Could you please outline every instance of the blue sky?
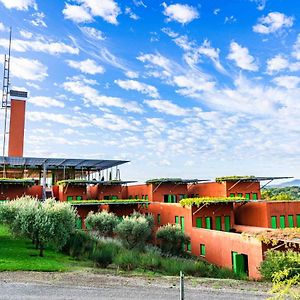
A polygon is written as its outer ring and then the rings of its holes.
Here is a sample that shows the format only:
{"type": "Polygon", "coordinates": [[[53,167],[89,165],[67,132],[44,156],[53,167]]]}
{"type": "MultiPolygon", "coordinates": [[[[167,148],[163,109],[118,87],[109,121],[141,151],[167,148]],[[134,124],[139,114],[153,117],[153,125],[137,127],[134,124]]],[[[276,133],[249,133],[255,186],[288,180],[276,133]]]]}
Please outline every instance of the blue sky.
{"type": "Polygon", "coordinates": [[[0,0],[0,51],[3,56],[7,51],[8,27],[13,26],[13,40],[11,66],[12,70],[11,82],[14,87],[28,90],[30,95],[27,103],[25,155],[34,156],[115,159],[129,159],[131,163],[121,168],[123,178],[143,180],[155,177],[211,178],[224,175],[291,176],[300,177],[300,6],[295,5],[296,0],[204,0],[200,1],[100,0],[49,1],[41,0],[0,0]]]}

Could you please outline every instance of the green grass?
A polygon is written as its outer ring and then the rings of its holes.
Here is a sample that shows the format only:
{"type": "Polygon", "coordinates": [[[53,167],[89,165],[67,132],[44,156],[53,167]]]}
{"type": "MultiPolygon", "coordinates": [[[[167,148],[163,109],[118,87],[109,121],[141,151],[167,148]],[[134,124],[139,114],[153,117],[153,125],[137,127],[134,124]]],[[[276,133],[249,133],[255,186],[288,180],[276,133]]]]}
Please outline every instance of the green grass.
{"type": "Polygon", "coordinates": [[[86,260],[84,261],[78,261],[68,256],[48,248],[45,250],[44,257],[38,257],[39,252],[35,248],[29,240],[20,238],[14,238],[5,226],[0,225],[0,271],[14,271],[18,270],[29,271],[67,271],[76,270],[92,266],[91,262],[86,260]]]}

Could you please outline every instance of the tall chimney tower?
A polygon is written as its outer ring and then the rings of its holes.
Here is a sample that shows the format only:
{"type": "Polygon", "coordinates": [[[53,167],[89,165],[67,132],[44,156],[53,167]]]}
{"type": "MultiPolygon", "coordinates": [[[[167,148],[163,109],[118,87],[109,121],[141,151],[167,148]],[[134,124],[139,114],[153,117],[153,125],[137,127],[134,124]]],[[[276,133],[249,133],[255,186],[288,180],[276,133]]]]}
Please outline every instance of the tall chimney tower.
{"type": "Polygon", "coordinates": [[[12,156],[21,157],[23,156],[24,142],[25,118],[25,111],[27,95],[27,92],[21,91],[10,90],[10,105],[11,103],[10,112],[10,118],[9,137],[8,152],[8,156],[12,156]]]}

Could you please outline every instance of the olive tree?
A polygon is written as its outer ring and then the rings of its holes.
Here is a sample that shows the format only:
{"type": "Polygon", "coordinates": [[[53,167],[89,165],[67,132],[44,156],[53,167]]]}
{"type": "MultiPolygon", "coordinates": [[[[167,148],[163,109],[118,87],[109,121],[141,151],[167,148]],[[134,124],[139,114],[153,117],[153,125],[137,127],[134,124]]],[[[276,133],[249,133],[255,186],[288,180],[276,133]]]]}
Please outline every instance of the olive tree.
{"type": "Polygon", "coordinates": [[[119,222],[118,218],[115,214],[107,212],[108,211],[103,211],[98,213],[90,212],[88,215],[85,221],[86,227],[90,230],[97,232],[99,235],[106,236],[110,236],[112,235],[115,228],[119,222]]]}

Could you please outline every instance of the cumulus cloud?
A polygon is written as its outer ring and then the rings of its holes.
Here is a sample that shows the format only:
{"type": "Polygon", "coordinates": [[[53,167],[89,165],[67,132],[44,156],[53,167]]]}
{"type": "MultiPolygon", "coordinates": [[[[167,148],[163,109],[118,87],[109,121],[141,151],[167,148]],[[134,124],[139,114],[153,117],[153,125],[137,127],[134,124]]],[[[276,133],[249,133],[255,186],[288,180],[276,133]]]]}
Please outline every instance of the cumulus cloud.
{"type": "Polygon", "coordinates": [[[118,115],[110,114],[106,113],[100,118],[94,118],[92,121],[93,124],[103,129],[108,129],[114,131],[120,131],[127,130],[134,131],[138,131],[138,127],[132,122],[129,122],[129,121],[122,118],[118,115]]]}
{"type": "Polygon", "coordinates": [[[230,52],[227,57],[228,59],[233,60],[238,67],[242,69],[252,71],[256,71],[258,70],[258,66],[255,61],[254,57],[250,54],[248,48],[242,46],[235,42],[231,42],[230,47],[230,52]]]}
{"type": "Polygon", "coordinates": [[[6,31],[6,29],[5,25],[1,22],[0,23],[0,31],[6,31]]]}
{"type": "Polygon", "coordinates": [[[37,6],[35,0],[0,0],[4,6],[8,9],[24,10],[28,10],[31,6],[32,7],[36,9],[37,9],[37,6]]]}
{"type": "Polygon", "coordinates": [[[125,12],[125,14],[129,15],[130,18],[134,20],[138,20],[139,18],[139,16],[134,13],[130,7],[126,7],[125,12]]]}
{"type": "Polygon", "coordinates": [[[272,74],[275,72],[277,72],[288,68],[289,66],[289,62],[287,58],[281,54],[279,54],[274,57],[268,60],[267,61],[267,73],[272,74]]]}
{"type": "Polygon", "coordinates": [[[291,89],[298,88],[300,83],[300,77],[296,76],[280,76],[273,79],[273,80],[277,86],[283,87],[287,89],[291,89]]]}
{"type": "Polygon", "coordinates": [[[188,115],[189,111],[190,110],[181,107],[168,100],[145,100],[144,103],[146,104],[150,107],[162,113],[175,116],[184,116],[188,115]]]}
{"type": "Polygon", "coordinates": [[[77,5],[73,5],[66,3],[65,7],[62,12],[64,16],[65,19],[67,19],[71,20],[76,23],[82,23],[89,22],[93,21],[93,17],[91,15],[87,10],[85,7],[77,5]]]}
{"type": "Polygon", "coordinates": [[[271,12],[266,16],[262,17],[258,19],[258,23],[257,24],[253,26],[253,31],[259,33],[264,34],[268,34],[273,33],[283,28],[289,28],[293,26],[294,18],[292,17],[286,16],[285,14],[278,12],[271,12]]]}
{"type": "MultiPolygon", "coordinates": [[[[48,41],[44,39],[36,40],[28,40],[14,39],[13,42],[13,51],[20,52],[32,51],[41,52],[47,53],[53,55],[66,53],[71,54],[79,54],[79,49],[70,45],[68,45],[62,42],[56,42],[48,41]]],[[[6,48],[8,47],[6,39],[0,39],[0,47],[6,48]]]]}
{"type": "Polygon", "coordinates": [[[115,80],[114,82],[119,86],[124,89],[127,90],[133,90],[143,93],[141,94],[145,94],[153,98],[158,98],[159,96],[159,94],[157,88],[153,86],[134,80],[115,80]]]}
{"type": "Polygon", "coordinates": [[[168,6],[164,1],[163,4],[164,9],[163,13],[166,17],[167,15],[167,21],[176,21],[182,24],[186,24],[191,22],[195,19],[199,18],[199,13],[196,8],[193,7],[185,4],[172,4],[168,6]]]}
{"type": "Polygon", "coordinates": [[[47,67],[37,60],[19,57],[12,57],[11,60],[11,70],[12,76],[30,81],[42,81],[48,76],[47,71],[47,67]]]}
{"type": "Polygon", "coordinates": [[[44,96],[34,96],[36,97],[31,97],[26,101],[36,106],[48,108],[49,107],[55,107],[64,108],[65,106],[65,104],[61,101],[59,101],[50,97],[44,96]]]}
{"type": "Polygon", "coordinates": [[[30,39],[34,36],[33,35],[31,32],[24,30],[20,30],[20,34],[23,38],[30,39]]]}
{"type": "Polygon", "coordinates": [[[121,11],[117,3],[113,0],[103,0],[99,1],[93,0],[79,0],[80,5],[71,5],[66,3],[65,7],[63,11],[65,18],[70,19],[77,23],[89,22],[93,21],[93,17],[99,17],[103,18],[107,22],[116,25],[118,24],[117,18],[121,11]]]}
{"type": "Polygon", "coordinates": [[[292,56],[296,58],[298,60],[300,60],[300,34],[298,34],[297,39],[294,45],[293,44],[293,49],[292,56]]]}
{"type": "Polygon", "coordinates": [[[29,22],[34,26],[39,27],[47,27],[47,25],[44,20],[45,16],[46,15],[42,12],[39,12],[32,14],[33,19],[29,22]]]}
{"type": "Polygon", "coordinates": [[[80,27],[81,31],[86,35],[91,38],[95,39],[96,40],[104,40],[106,39],[104,33],[101,31],[92,27],[90,27],[84,26],[86,27],[80,27]]]}
{"type": "Polygon", "coordinates": [[[90,59],[88,59],[81,61],[67,60],[68,65],[73,68],[80,70],[82,73],[94,75],[96,74],[100,74],[104,73],[105,70],[104,69],[102,66],[97,64],[94,60],[90,59]]]}

